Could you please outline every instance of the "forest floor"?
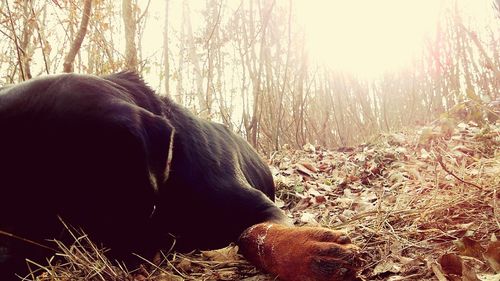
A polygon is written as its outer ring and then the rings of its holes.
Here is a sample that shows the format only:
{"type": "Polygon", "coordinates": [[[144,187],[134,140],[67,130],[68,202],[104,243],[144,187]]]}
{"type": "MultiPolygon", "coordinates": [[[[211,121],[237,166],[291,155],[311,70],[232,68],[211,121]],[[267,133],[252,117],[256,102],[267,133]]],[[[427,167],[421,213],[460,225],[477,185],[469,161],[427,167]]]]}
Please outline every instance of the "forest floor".
{"type": "MultiPolygon", "coordinates": [[[[277,203],[297,225],[321,226],[345,231],[362,250],[362,256],[365,264],[359,276],[365,280],[433,280],[496,281],[500,279],[500,123],[480,126],[471,122],[458,124],[452,127],[440,125],[423,127],[418,130],[379,135],[363,145],[327,150],[311,145],[304,146],[302,150],[284,149],[271,155],[269,162],[277,184],[277,203]]],[[[89,268],[78,268],[81,277],[93,274],[96,280],[155,280],[159,281],[188,280],[240,280],[251,281],[278,280],[259,271],[237,254],[237,246],[211,251],[198,251],[187,254],[171,253],[165,256],[160,267],[145,263],[144,267],[130,274],[118,273],[121,269],[104,260],[98,251],[88,253],[82,258],[82,253],[61,245],[63,254],[70,260],[65,269],[70,280],[81,260],[88,260],[89,268]]],[[[51,279],[47,272],[41,275],[51,279]]]]}

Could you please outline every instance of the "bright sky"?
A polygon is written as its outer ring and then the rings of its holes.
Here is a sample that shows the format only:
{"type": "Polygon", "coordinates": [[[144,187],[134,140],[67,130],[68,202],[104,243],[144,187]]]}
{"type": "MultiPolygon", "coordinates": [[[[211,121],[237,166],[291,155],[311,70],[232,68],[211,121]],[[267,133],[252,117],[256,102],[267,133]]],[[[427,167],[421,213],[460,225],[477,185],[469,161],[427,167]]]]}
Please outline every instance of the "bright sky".
{"type": "MultiPolygon", "coordinates": [[[[443,11],[457,4],[462,13],[464,24],[472,23],[478,27],[494,24],[500,27],[500,19],[496,18],[492,6],[493,0],[292,0],[298,23],[306,29],[306,43],[311,59],[332,69],[353,74],[362,78],[374,78],[386,72],[398,71],[410,67],[413,57],[421,54],[426,38],[432,38],[438,21],[443,19],[443,11]]],[[[152,46],[155,52],[161,48],[159,27],[163,27],[164,1],[151,1],[150,13],[154,16],[149,21],[146,29],[143,47],[152,46]]],[[[170,1],[170,29],[178,31],[181,24],[182,1],[170,1]]],[[[205,1],[189,0],[189,4],[193,13],[191,19],[194,29],[205,25],[205,21],[195,13],[205,8],[205,1]]],[[[240,4],[240,0],[222,0],[230,7],[225,16],[230,15],[240,4]]],[[[288,4],[286,0],[275,0],[279,3],[288,4]]],[[[491,28],[487,30],[497,30],[497,37],[500,29],[491,28]]]]}
{"type": "Polygon", "coordinates": [[[409,65],[413,57],[421,51],[426,36],[431,36],[436,29],[436,24],[444,7],[450,7],[455,2],[459,3],[459,7],[464,10],[468,20],[492,22],[492,0],[344,0],[319,0],[311,1],[299,0],[293,2],[297,9],[297,15],[301,24],[305,26],[308,38],[307,43],[310,55],[314,60],[322,62],[332,69],[349,72],[365,78],[373,78],[387,71],[397,71],[409,65]]]}

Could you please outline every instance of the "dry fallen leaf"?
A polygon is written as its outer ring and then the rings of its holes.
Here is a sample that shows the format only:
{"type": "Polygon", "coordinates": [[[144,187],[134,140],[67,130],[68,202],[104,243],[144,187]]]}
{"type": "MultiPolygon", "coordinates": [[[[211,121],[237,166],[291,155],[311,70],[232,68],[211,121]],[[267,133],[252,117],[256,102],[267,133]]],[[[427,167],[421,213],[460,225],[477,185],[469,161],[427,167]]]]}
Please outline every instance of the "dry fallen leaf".
{"type": "Polygon", "coordinates": [[[440,264],[443,271],[446,275],[451,275],[462,276],[463,263],[461,258],[457,255],[452,253],[448,254],[445,254],[441,256],[438,260],[439,264],[440,264]]]}
{"type": "Polygon", "coordinates": [[[484,254],[484,258],[485,258],[489,265],[496,273],[500,273],[500,241],[492,241],[488,246],[484,254]]]}
{"type": "Polygon", "coordinates": [[[313,197],[312,202],[314,204],[322,204],[326,202],[327,200],[325,196],[321,195],[313,197]]]}
{"type": "Polygon", "coordinates": [[[443,272],[449,280],[472,281],[480,281],[477,276],[473,268],[471,268],[464,264],[462,258],[456,254],[450,253],[451,254],[446,254],[440,257],[438,260],[441,266],[443,272]]]}
{"type": "Polygon", "coordinates": [[[207,251],[201,251],[202,255],[203,256],[213,261],[225,262],[238,260],[240,259],[238,255],[237,254],[238,250],[238,246],[229,246],[227,247],[215,250],[207,251]]]}
{"type": "Polygon", "coordinates": [[[314,153],[316,150],[314,146],[315,145],[309,144],[311,143],[307,143],[303,146],[303,150],[307,152],[314,153]]]}
{"type": "Polygon", "coordinates": [[[392,273],[399,273],[401,269],[401,264],[398,263],[393,261],[392,259],[388,259],[384,261],[382,261],[376,265],[373,271],[373,275],[375,276],[381,274],[389,272],[392,273]]]}
{"type": "Polygon", "coordinates": [[[176,267],[181,270],[185,272],[190,272],[192,269],[192,264],[190,260],[186,258],[183,258],[176,267]]]}
{"type": "Polygon", "coordinates": [[[307,212],[303,212],[300,218],[300,221],[304,223],[314,225],[318,224],[317,220],[315,218],[315,214],[307,212]]]}
{"type": "Polygon", "coordinates": [[[301,165],[309,170],[314,173],[318,172],[317,171],[317,170],[313,165],[312,163],[308,162],[300,162],[301,165]]]}
{"type": "Polygon", "coordinates": [[[431,266],[431,268],[436,277],[439,281],[448,281],[448,280],[444,274],[440,267],[437,263],[433,263],[431,266]]]}
{"type": "Polygon", "coordinates": [[[297,162],[296,167],[297,172],[301,173],[310,177],[312,177],[314,173],[314,172],[309,169],[303,165],[298,163],[297,162]]]}
{"type": "Polygon", "coordinates": [[[285,203],[281,198],[277,197],[275,199],[275,205],[279,208],[281,208],[285,206],[285,203]]]}
{"type": "Polygon", "coordinates": [[[460,255],[473,257],[479,259],[481,259],[483,254],[485,250],[484,249],[480,244],[480,243],[468,237],[464,237],[460,240],[456,241],[454,241],[454,243],[457,247],[459,251],[460,255]]]}

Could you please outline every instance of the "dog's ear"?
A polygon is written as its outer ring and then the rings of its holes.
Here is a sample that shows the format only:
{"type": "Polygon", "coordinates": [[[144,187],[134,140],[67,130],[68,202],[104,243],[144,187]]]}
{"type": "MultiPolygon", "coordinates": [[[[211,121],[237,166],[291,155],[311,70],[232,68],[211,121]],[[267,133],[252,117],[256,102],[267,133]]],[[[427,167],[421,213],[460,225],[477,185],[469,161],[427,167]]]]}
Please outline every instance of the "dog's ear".
{"type": "Polygon", "coordinates": [[[148,111],[140,109],[140,116],[142,131],[142,137],[146,154],[148,166],[149,166],[150,178],[154,187],[157,189],[159,184],[163,184],[167,181],[170,171],[170,167],[173,155],[173,150],[175,129],[166,118],[153,114],[148,111]]]}

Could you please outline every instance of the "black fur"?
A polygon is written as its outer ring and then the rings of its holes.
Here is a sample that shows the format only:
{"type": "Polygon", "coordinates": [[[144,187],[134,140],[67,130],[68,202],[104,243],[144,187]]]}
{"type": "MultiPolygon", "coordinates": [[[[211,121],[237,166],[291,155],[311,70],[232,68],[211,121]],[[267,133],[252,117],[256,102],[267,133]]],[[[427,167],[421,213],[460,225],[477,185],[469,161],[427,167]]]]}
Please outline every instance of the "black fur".
{"type": "MultiPolygon", "coordinates": [[[[104,77],[72,74],[54,75],[3,88],[0,93],[0,230],[41,243],[51,245],[45,239],[69,240],[57,216],[72,225],[80,227],[95,240],[111,248],[112,257],[129,261],[133,252],[149,258],[157,250],[171,247],[170,233],[176,236],[176,247],[180,250],[219,247],[236,240],[243,230],[256,223],[271,220],[283,220],[284,216],[274,204],[274,184],[268,167],[245,141],[222,125],[206,121],[196,117],[167,98],[159,98],[135,73],[124,72],[104,77]]],[[[39,247],[0,233],[0,280],[13,279],[13,272],[26,268],[24,258],[38,259],[50,253],[39,247]]]]}

